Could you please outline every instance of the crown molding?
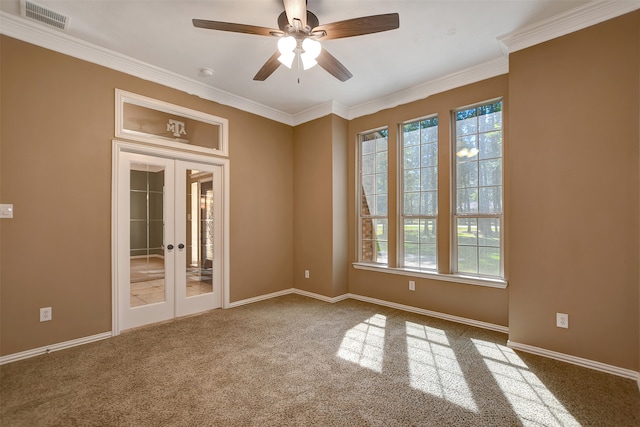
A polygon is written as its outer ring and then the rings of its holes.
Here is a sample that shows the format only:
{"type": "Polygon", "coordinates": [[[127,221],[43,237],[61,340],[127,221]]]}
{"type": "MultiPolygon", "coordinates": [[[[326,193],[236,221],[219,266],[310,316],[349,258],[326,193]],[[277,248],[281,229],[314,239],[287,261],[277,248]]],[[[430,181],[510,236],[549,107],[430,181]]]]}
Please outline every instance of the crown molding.
{"type": "Polygon", "coordinates": [[[596,0],[552,17],[503,35],[497,38],[505,55],[515,52],[588,27],[633,11],[640,8],[640,0],[596,0]]]}
{"type": "Polygon", "coordinates": [[[286,124],[293,125],[293,116],[275,109],[215,88],[194,80],[105,48],[83,41],[58,30],[48,28],[39,24],[33,23],[23,18],[0,11],[0,33],[45,48],[156,83],[192,94],[211,101],[232,107],[286,124]]]}
{"type": "Polygon", "coordinates": [[[409,88],[394,94],[351,107],[346,106],[334,101],[329,101],[292,115],[218,89],[119,53],[76,38],[58,30],[48,28],[17,16],[0,11],[0,33],[48,49],[169,87],[224,105],[261,116],[287,125],[294,126],[331,114],[335,114],[348,120],[427,97],[433,94],[508,72],[508,59],[499,58],[441,78],[409,88]]]}
{"type": "Polygon", "coordinates": [[[366,102],[350,108],[347,119],[352,119],[377,112],[387,108],[391,108],[426,98],[432,95],[490,78],[500,75],[508,73],[509,69],[508,57],[499,57],[478,65],[414,86],[381,98],[366,102]]]}
{"type": "Polygon", "coordinates": [[[328,101],[293,115],[293,125],[296,126],[307,122],[330,114],[334,114],[348,120],[349,112],[349,108],[335,101],[328,101]]]}
{"type": "Polygon", "coordinates": [[[575,8],[540,22],[501,36],[497,39],[505,56],[405,89],[383,97],[350,107],[331,100],[295,114],[290,114],[230,93],[102,47],[78,39],[58,30],[48,28],[0,10],[0,33],[29,43],[169,87],[212,101],[292,126],[304,123],[331,114],[335,114],[347,120],[353,119],[404,104],[426,98],[434,94],[476,82],[509,72],[508,54],[625,14],[640,8],[640,0],[596,0],[583,6],[575,8]]]}

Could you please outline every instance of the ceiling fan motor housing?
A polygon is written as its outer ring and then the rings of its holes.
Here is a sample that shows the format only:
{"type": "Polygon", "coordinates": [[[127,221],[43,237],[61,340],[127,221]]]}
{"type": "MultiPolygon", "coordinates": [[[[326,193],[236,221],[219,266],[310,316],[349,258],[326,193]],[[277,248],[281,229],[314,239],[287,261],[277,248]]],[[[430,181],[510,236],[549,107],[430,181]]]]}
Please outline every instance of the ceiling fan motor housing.
{"type": "Polygon", "coordinates": [[[290,35],[296,37],[296,33],[302,33],[301,37],[311,35],[313,29],[319,25],[319,21],[316,15],[311,12],[307,10],[307,26],[304,28],[297,29],[289,23],[285,10],[280,14],[278,18],[278,26],[285,34],[290,35]]]}

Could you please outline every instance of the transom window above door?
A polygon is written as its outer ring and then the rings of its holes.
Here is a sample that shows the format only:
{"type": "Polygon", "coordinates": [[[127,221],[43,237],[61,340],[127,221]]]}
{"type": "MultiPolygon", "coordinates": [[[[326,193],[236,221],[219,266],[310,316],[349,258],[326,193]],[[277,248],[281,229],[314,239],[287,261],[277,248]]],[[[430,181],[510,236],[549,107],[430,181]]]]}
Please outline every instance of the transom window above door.
{"type": "Polygon", "coordinates": [[[151,143],[175,148],[186,149],[202,153],[228,156],[228,120],[220,117],[157,100],[140,95],[116,89],[116,137],[151,143]]]}

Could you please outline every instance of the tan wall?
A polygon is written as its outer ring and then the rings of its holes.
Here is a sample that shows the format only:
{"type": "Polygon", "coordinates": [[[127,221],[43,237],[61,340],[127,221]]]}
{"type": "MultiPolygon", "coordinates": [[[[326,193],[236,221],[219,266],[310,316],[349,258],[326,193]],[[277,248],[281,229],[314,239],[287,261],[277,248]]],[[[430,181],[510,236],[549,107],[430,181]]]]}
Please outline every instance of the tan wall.
{"type": "Polygon", "coordinates": [[[330,297],[346,294],[348,290],[347,263],[346,259],[347,237],[346,229],[347,221],[346,213],[347,207],[346,187],[347,169],[347,121],[336,116],[330,115],[294,127],[294,286],[299,289],[330,297]],[[304,270],[309,270],[310,276],[307,280],[304,276],[304,270]]]}
{"type": "Polygon", "coordinates": [[[510,268],[509,328],[511,340],[638,371],[638,243],[639,99],[640,11],[512,54],[510,58],[510,124],[509,137],[510,189],[507,199],[510,215],[508,249],[510,268]],[[569,329],[555,328],[555,312],[569,313],[569,329]]]}
{"type": "Polygon", "coordinates": [[[330,115],[295,127],[294,132],[294,244],[294,286],[299,289],[327,296],[333,296],[332,285],[333,281],[332,196],[333,182],[331,173],[332,169],[332,117],[330,115]],[[310,277],[305,279],[303,270],[309,270],[310,277]]]}
{"type": "Polygon", "coordinates": [[[287,126],[108,69],[2,36],[0,40],[1,133],[0,202],[14,204],[15,218],[2,220],[0,248],[0,329],[0,354],[5,355],[104,332],[111,331],[111,147],[114,134],[115,87],[229,119],[231,173],[230,268],[232,302],[289,288],[292,284],[292,128],[287,126]],[[53,321],[39,323],[39,307],[53,307],[53,321]]]}
{"type": "MultiPolygon", "coordinates": [[[[367,116],[352,120],[349,125],[349,223],[349,262],[355,262],[357,258],[356,242],[355,189],[355,149],[358,133],[385,126],[389,127],[389,244],[390,266],[395,266],[397,216],[394,207],[398,196],[397,167],[398,143],[396,130],[399,123],[437,113],[439,117],[439,208],[438,229],[439,240],[438,255],[441,273],[450,272],[449,261],[449,219],[450,199],[449,195],[451,155],[450,138],[450,111],[456,108],[504,96],[506,108],[509,77],[505,75],[431,96],[425,99],[367,116]]],[[[357,270],[349,266],[349,292],[356,294],[504,326],[508,325],[508,290],[459,284],[448,282],[383,273],[357,270]],[[408,291],[409,279],[416,281],[416,291],[408,291]]]]}
{"type": "Polygon", "coordinates": [[[332,122],[332,168],[333,190],[333,297],[348,293],[348,244],[349,240],[348,229],[348,148],[348,121],[333,115],[332,122]]]}
{"type": "MultiPolygon", "coordinates": [[[[294,128],[1,36],[0,203],[15,203],[15,219],[0,221],[0,355],[4,355],[108,331],[111,325],[110,230],[111,145],[114,117],[114,88],[119,88],[230,119],[231,196],[231,301],[236,301],[294,287],[327,296],[353,293],[510,327],[510,340],[637,370],[640,365],[640,238],[639,219],[640,11],[510,55],[510,76],[501,76],[347,122],[331,115],[294,128]],[[390,129],[390,206],[396,205],[396,125],[401,122],[435,113],[440,115],[440,143],[439,256],[443,273],[449,271],[449,131],[449,110],[500,96],[505,96],[505,176],[506,265],[509,288],[505,290],[416,278],[416,292],[408,292],[408,277],[352,269],[355,258],[355,143],[357,133],[387,125],[390,129]],[[555,329],[555,312],[570,314],[570,330],[555,329]],[[38,323],[38,308],[52,305],[54,322],[38,323]],[[304,280],[304,269],[311,269],[311,278],[304,280]]],[[[395,230],[390,229],[390,252],[395,253],[395,230]]]]}

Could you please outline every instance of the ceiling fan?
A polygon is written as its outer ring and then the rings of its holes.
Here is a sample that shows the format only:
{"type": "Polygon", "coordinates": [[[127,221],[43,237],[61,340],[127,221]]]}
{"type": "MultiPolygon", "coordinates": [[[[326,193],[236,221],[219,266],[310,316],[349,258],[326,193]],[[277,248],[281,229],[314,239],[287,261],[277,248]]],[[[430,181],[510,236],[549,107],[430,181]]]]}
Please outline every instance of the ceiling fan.
{"type": "Polygon", "coordinates": [[[392,13],[362,17],[321,25],[316,15],[306,9],[306,0],[283,0],[285,11],[280,14],[277,21],[279,29],[274,29],[250,25],[198,19],[193,19],[193,25],[199,28],[258,35],[279,37],[278,50],[266,62],[252,80],[265,81],[282,63],[290,68],[297,52],[303,63],[305,69],[317,64],[342,82],[347,80],[353,76],[344,65],[320,46],[319,40],[329,40],[364,35],[391,30],[399,28],[399,13],[392,13]]]}

